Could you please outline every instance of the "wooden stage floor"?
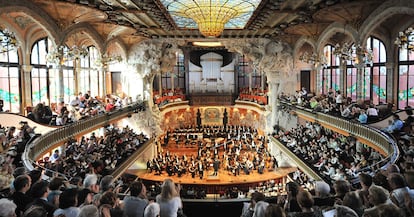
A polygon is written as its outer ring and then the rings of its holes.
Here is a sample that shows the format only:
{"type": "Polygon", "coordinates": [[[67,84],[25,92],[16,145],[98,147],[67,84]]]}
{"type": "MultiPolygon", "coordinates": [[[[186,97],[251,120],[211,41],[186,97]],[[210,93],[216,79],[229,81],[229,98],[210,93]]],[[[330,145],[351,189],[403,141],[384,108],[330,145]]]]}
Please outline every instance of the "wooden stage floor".
{"type": "Polygon", "coordinates": [[[196,178],[192,178],[190,173],[185,174],[180,177],[176,175],[170,176],[164,171],[162,175],[155,175],[155,172],[150,173],[145,170],[129,170],[125,172],[135,175],[144,180],[158,181],[161,182],[167,178],[171,178],[175,183],[187,184],[208,185],[231,185],[238,184],[257,183],[266,181],[271,180],[279,179],[286,176],[290,173],[295,171],[298,169],[295,167],[285,167],[281,168],[278,168],[273,171],[267,171],[262,174],[260,174],[256,171],[251,172],[248,176],[241,171],[240,175],[235,176],[228,173],[225,169],[220,169],[217,176],[212,176],[213,170],[205,171],[203,179],[201,179],[196,174],[196,178]]]}

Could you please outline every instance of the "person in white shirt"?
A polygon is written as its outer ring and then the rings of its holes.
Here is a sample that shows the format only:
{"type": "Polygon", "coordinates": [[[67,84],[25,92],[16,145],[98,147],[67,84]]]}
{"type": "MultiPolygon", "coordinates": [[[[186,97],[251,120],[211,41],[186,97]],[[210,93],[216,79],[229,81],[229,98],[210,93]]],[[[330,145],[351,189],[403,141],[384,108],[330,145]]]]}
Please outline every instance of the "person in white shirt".
{"type": "Polygon", "coordinates": [[[340,110],[341,112],[343,109],[343,97],[341,93],[342,92],[338,90],[336,93],[336,102],[337,106],[340,110]]]}
{"type": "Polygon", "coordinates": [[[369,121],[373,121],[378,120],[378,111],[374,106],[373,104],[370,104],[369,108],[366,111],[366,115],[367,113],[368,119],[369,121]]]}

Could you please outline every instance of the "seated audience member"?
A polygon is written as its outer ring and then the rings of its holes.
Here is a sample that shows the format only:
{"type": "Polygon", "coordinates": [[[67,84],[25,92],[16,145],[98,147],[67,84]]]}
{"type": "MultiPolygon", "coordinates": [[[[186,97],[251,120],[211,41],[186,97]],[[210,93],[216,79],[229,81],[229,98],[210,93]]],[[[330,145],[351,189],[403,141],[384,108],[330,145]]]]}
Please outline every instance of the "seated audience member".
{"type": "Polygon", "coordinates": [[[281,206],[274,204],[269,204],[266,209],[265,216],[266,217],[285,217],[287,216],[284,210],[281,206]]]}
{"type": "Polygon", "coordinates": [[[77,203],[79,208],[83,208],[81,207],[86,206],[92,204],[93,196],[94,193],[90,191],[90,190],[86,188],[81,188],[83,189],[79,189],[78,194],[78,203],[77,203]]]}
{"type": "Polygon", "coordinates": [[[406,110],[407,118],[402,122],[404,122],[404,126],[403,127],[404,131],[411,134],[412,132],[413,134],[412,129],[412,125],[414,124],[414,120],[413,111],[411,107],[407,107],[405,108],[406,110]]]}
{"type": "Polygon", "coordinates": [[[269,203],[264,201],[260,201],[256,203],[254,210],[253,217],[264,217],[265,215],[266,210],[269,204],[269,203]]]}
{"type": "Polygon", "coordinates": [[[351,187],[349,182],[345,180],[338,180],[334,183],[333,187],[334,185],[335,194],[335,198],[341,200],[339,201],[343,201],[345,194],[349,192],[351,187]]]}
{"type": "Polygon", "coordinates": [[[49,192],[48,182],[43,180],[41,181],[37,182],[32,186],[31,191],[31,195],[34,199],[35,200],[26,207],[30,208],[32,206],[39,206],[45,209],[47,217],[52,217],[54,212],[57,208],[54,204],[47,201],[47,199],[49,192]]]}
{"type": "Polygon", "coordinates": [[[264,201],[265,200],[265,196],[263,193],[255,191],[251,194],[251,198],[250,203],[245,203],[242,210],[242,214],[241,217],[252,217],[253,215],[256,204],[260,201],[264,201]]]}
{"type": "Polygon", "coordinates": [[[373,104],[370,104],[368,109],[367,109],[366,113],[368,117],[368,121],[375,121],[379,119],[378,112],[378,111],[373,104]]]}
{"type": "Polygon", "coordinates": [[[364,124],[366,124],[368,120],[368,117],[366,113],[365,114],[365,110],[361,109],[358,118],[359,123],[364,124]]]}
{"type": "Polygon", "coordinates": [[[402,209],[405,210],[405,194],[409,194],[409,195],[412,201],[414,198],[414,190],[410,189],[407,185],[403,175],[402,175],[398,173],[390,173],[387,178],[391,189],[390,198],[393,203],[402,209]]]}
{"type": "Polygon", "coordinates": [[[30,176],[26,175],[19,175],[13,182],[13,184],[15,191],[10,197],[17,206],[16,211],[17,216],[22,216],[22,215],[26,209],[26,206],[33,201],[33,200],[34,199],[26,194],[29,190],[31,187],[31,180],[30,176]]]}
{"type": "Polygon", "coordinates": [[[15,203],[14,202],[10,200],[5,198],[1,198],[0,201],[0,216],[7,217],[12,217],[16,216],[15,213],[17,207],[15,203]]]}
{"type": "Polygon", "coordinates": [[[64,190],[59,197],[59,208],[54,211],[53,216],[59,216],[63,215],[66,217],[77,217],[79,214],[80,210],[77,206],[78,189],[74,188],[70,188],[64,190]]]}
{"type": "Polygon", "coordinates": [[[100,217],[98,208],[94,205],[86,205],[82,207],[81,206],[80,211],[78,217],[100,217]]]}
{"type": "Polygon", "coordinates": [[[100,199],[100,203],[99,208],[101,215],[106,216],[123,216],[123,211],[120,207],[119,200],[118,196],[113,192],[109,191],[105,191],[107,192],[103,193],[100,199]]]}
{"type": "MultiPolygon", "coordinates": [[[[380,209],[379,208],[378,217],[408,217],[404,215],[398,207],[394,206],[385,206],[380,209]]],[[[413,215],[408,215],[411,216],[413,215]]]]}
{"type": "Polygon", "coordinates": [[[290,212],[300,212],[301,210],[301,209],[296,198],[300,188],[299,184],[298,184],[295,182],[288,182],[286,185],[286,190],[288,195],[284,207],[285,211],[290,212]]]}
{"type": "Polygon", "coordinates": [[[333,206],[335,201],[334,199],[335,198],[331,196],[330,191],[331,190],[330,185],[323,181],[316,181],[315,184],[315,193],[314,202],[315,206],[318,206],[322,208],[320,209],[324,209],[325,207],[329,207],[333,206]]]}
{"type": "Polygon", "coordinates": [[[304,190],[300,190],[297,195],[297,201],[302,211],[300,212],[296,212],[292,213],[291,212],[289,216],[294,217],[304,217],[311,216],[318,217],[322,217],[322,212],[319,208],[315,207],[314,206],[314,201],[312,196],[308,191],[304,190]]]}
{"type": "Polygon", "coordinates": [[[341,115],[342,117],[350,119],[354,117],[353,116],[351,113],[351,110],[349,106],[347,106],[342,110],[341,115]]]}
{"type": "Polygon", "coordinates": [[[336,212],[335,217],[358,217],[361,215],[358,215],[355,211],[350,208],[346,206],[340,205],[335,205],[335,210],[336,212]]]}
{"type": "Polygon", "coordinates": [[[360,197],[359,196],[358,192],[354,191],[349,191],[351,192],[346,193],[342,202],[342,206],[343,205],[352,209],[358,216],[362,216],[364,211],[364,208],[363,203],[360,197]]]}
{"type": "Polygon", "coordinates": [[[145,207],[144,214],[143,216],[146,217],[159,217],[160,212],[160,208],[159,204],[155,202],[152,202],[148,204],[149,205],[145,207]]]}
{"type": "Polygon", "coordinates": [[[393,119],[387,127],[382,129],[384,131],[389,133],[393,133],[401,131],[401,128],[402,130],[404,124],[402,120],[400,119],[399,115],[395,114],[393,115],[393,119]]]}
{"type": "Polygon", "coordinates": [[[373,206],[364,210],[364,215],[362,216],[370,217],[379,216],[380,211],[384,209],[388,206],[394,206],[397,210],[401,211],[396,205],[391,202],[390,201],[389,196],[389,192],[384,188],[380,186],[374,185],[372,185],[369,189],[369,200],[370,202],[373,206]]]}
{"type": "Polygon", "coordinates": [[[22,217],[44,217],[48,215],[48,213],[44,207],[40,206],[39,206],[33,205],[35,206],[30,206],[24,213],[22,217]]]}
{"type": "Polygon", "coordinates": [[[366,173],[361,173],[358,175],[361,187],[357,192],[358,192],[359,196],[362,201],[365,208],[367,208],[369,207],[368,194],[368,190],[371,185],[372,185],[373,179],[372,181],[372,176],[366,173]]]}

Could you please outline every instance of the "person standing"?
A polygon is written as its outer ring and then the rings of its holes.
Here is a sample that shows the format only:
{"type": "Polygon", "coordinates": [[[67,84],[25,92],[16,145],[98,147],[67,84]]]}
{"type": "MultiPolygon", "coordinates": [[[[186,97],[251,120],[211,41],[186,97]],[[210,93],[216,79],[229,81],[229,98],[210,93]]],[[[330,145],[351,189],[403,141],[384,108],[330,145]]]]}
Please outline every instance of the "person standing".
{"type": "Polygon", "coordinates": [[[183,207],[181,199],[179,195],[179,187],[176,186],[172,179],[166,178],[163,183],[161,190],[161,194],[157,195],[156,198],[156,202],[159,204],[160,208],[160,217],[177,217],[177,214],[179,210],[183,207]]]}
{"type": "Polygon", "coordinates": [[[130,188],[130,196],[126,196],[123,201],[124,201],[124,209],[123,207],[124,213],[123,217],[142,217],[144,214],[145,207],[149,204],[149,202],[146,195],[146,188],[142,182],[140,181],[135,181],[131,183],[130,188]]]}
{"type": "Polygon", "coordinates": [[[342,112],[343,108],[343,97],[340,90],[337,90],[336,95],[336,99],[335,101],[338,109],[342,112]]]}
{"type": "Polygon", "coordinates": [[[213,165],[214,171],[213,176],[217,176],[218,174],[219,167],[220,163],[219,159],[216,157],[213,163],[213,165]]]}

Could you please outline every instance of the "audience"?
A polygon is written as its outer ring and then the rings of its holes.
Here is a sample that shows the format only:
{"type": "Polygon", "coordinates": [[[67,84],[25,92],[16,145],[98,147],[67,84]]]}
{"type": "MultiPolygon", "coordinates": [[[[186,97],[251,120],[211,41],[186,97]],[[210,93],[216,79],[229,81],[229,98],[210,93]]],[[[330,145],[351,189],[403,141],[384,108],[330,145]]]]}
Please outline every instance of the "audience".
{"type": "Polygon", "coordinates": [[[177,212],[183,207],[181,199],[179,193],[180,192],[179,185],[176,186],[172,179],[165,179],[162,185],[161,192],[160,194],[156,196],[156,202],[159,204],[160,208],[160,216],[163,217],[177,217],[177,212]]]}

